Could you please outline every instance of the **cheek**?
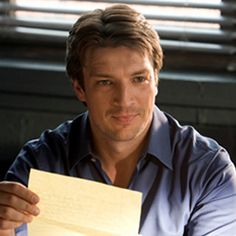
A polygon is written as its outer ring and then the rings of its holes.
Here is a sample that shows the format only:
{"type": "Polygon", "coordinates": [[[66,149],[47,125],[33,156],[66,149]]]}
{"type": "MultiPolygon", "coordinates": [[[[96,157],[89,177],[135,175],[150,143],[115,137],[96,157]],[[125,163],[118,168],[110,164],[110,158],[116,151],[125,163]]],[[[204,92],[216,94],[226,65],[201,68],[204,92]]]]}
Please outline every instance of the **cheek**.
{"type": "Polygon", "coordinates": [[[142,95],[145,101],[146,100],[151,100],[155,99],[156,95],[157,95],[158,91],[156,86],[152,86],[150,87],[144,88],[142,89],[144,90],[140,91],[140,95],[142,95]]]}
{"type": "Polygon", "coordinates": [[[110,98],[105,95],[101,93],[98,94],[94,93],[90,95],[92,96],[87,96],[87,103],[88,109],[96,115],[96,113],[100,113],[104,110],[105,110],[109,103],[110,99],[110,98]]]}
{"type": "Polygon", "coordinates": [[[145,105],[147,110],[152,110],[156,100],[157,90],[158,89],[154,88],[153,89],[145,91],[146,93],[146,95],[143,95],[143,98],[142,103],[144,107],[145,105]]]}

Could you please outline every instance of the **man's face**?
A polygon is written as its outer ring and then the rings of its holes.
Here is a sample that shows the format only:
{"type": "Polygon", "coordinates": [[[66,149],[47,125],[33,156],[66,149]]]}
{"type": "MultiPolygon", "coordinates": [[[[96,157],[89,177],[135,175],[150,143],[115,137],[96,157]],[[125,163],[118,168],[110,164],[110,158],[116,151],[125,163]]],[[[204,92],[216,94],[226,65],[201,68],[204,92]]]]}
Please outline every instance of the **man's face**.
{"type": "Polygon", "coordinates": [[[146,134],[150,126],[155,99],[157,92],[157,79],[151,62],[148,55],[143,55],[136,50],[125,47],[107,48],[99,48],[92,51],[86,59],[86,65],[83,70],[84,78],[84,90],[80,87],[77,81],[73,82],[76,93],[79,99],[87,104],[89,115],[90,123],[93,134],[100,138],[107,139],[111,141],[122,142],[133,140],[146,134]]]}

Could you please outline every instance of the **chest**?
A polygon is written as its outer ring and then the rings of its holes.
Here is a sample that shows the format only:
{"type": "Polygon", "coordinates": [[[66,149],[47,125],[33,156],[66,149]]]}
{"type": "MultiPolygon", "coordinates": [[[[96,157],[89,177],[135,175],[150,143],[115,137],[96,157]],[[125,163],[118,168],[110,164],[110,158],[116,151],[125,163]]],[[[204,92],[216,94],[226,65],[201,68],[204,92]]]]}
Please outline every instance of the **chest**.
{"type": "MultiPolygon", "coordinates": [[[[170,236],[177,235],[184,235],[184,229],[187,224],[193,206],[192,205],[191,193],[187,188],[183,189],[184,184],[181,181],[180,177],[173,175],[173,172],[166,169],[161,168],[157,164],[149,163],[142,168],[134,170],[134,173],[130,177],[130,181],[127,188],[142,192],[142,209],[140,223],[140,232],[142,236],[157,236],[156,232],[160,232],[160,235],[170,236]]],[[[101,182],[104,182],[108,184],[113,184],[111,180],[102,169],[99,165],[87,165],[82,167],[77,170],[80,177],[90,179],[101,182]]]]}

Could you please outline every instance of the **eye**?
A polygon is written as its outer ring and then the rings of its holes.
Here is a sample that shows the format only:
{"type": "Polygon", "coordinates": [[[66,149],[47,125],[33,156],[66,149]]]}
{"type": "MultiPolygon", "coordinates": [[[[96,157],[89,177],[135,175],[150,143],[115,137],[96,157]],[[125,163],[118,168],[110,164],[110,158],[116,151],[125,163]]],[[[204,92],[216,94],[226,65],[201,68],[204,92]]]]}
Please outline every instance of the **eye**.
{"type": "Polygon", "coordinates": [[[145,81],[146,79],[146,77],[144,76],[137,76],[135,77],[134,77],[133,81],[136,83],[141,83],[145,81]]]}
{"type": "Polygon", "coordinates": [[[103,86],[111,85],[113,83],[109,80],[100,80],[96,82],[98,83],[96,84],[103,86]]]}

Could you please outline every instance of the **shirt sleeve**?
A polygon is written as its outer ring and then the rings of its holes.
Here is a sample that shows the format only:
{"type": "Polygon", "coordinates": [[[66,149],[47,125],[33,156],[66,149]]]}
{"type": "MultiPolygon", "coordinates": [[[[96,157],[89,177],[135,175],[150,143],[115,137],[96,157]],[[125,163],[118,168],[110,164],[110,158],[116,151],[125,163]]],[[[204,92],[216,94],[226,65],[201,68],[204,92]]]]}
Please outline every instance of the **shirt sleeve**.
{"type": "MultiPolygon", "coordinates": [[[[48,132],[46,132],[42,135],[40,140],[34,140],[30,141],[23,146],[19,153],[14,162],[8,171],[5,177],[5,180],[10,181],[15,181],[21,183],[26,186],[28,186],[28,180],[31,167],[32,168],[48,171],[55,172],[61,172],[63,166],[60,161],[56,160],[59,155],[59,149],[57,144],[57,140],[55,137],[54,139],[50,138],[48,132]]],[[[15,232],[16,236],[28,236],[27,229],[27,225],[25,224],[16,229],[15,232]]]]}
{"type": "Polygon", "coordinates": [[[214,236],[218,235],[220,236],[224,235],[231,236],[235,235],[236,231],[236,174],[235,167],[229,159],[227,152],[220,150],[215,156],[209,166],[205,166],[202,172],[201,180],[200,178],[199,181],[201,184],[202,191],[198,199],[198,201],[190,217],[187,232],[187,236],[214,236]]]}
{"type": "Polygon", "coordinates": [[[28,185],[28,180],[31,167],[32,168],[38,169],[46,171],[64,174],[68,174],[67,161],[67,147],[63,144],[67,141],[62,140],[58,134],[49,130],[45,130],[41,135],[39,139],[32,140],[28,142],[23,146],[12,165],[7,172],[5,179],[9,181],[14,181],[19,182],[26,186],[28,185]]]}
{"type": "Polygon", "coordinates": [[[27,225],[25,224],[21,225],[23,226],[18,227],[15,231],[16,236],[28,236],[27,227],[27,225]]]}

